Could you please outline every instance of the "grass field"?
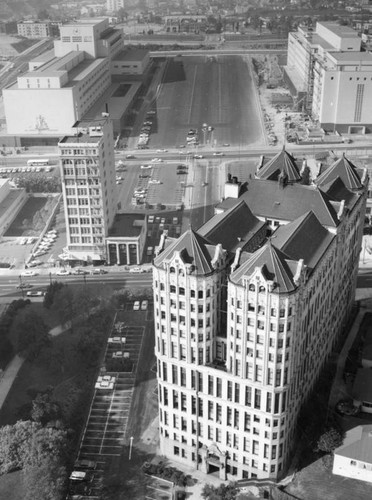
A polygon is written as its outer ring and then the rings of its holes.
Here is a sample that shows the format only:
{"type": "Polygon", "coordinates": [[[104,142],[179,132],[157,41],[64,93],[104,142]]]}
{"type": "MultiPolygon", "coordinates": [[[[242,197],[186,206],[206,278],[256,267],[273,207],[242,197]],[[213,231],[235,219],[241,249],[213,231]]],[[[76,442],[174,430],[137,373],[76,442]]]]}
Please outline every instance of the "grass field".
{"type": "Polygon", "coordinates": [[[217,148],[226,143],[236,146],[259,145],[264,144],[264,138],[261,123],[260,110],[256,98],[256,94],[248,60],[238,56],[182,56],[167,60],[161,85],[159,86],[152,108],[157,110],[157,121],[153,126],[153,131],[151,135],[151,147],[173,147],[186,142],[186,137],[190,127],[198,129],[200,146],[205,142],[217,148]],[[201,131],[204,123],[214,128],[212,134],[203,135],[201,131]]]}

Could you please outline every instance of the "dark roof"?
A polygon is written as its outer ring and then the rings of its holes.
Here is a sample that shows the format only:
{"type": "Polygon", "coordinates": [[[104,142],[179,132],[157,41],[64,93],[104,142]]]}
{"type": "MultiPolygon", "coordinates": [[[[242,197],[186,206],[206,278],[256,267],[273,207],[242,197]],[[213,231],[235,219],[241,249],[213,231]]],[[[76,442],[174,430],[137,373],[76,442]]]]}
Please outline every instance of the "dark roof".
{"type": "Polygon", "coordinates": [[[307,186],[299,184],[294,184],[283,187],[278,182],[262,180],[250,180],[247,191],[238,199],[243,199],[257,217],[287,221],[292,221],[312,210],[323,226],[336,227],[339,225],[337,213],[333,205],[331,197],[318,188],[313,186],[307,186]]]}
{"type": "Polygon", "coordinates": [[[315,183],[321,186],[324,184],[329,184],[338,177],[340,177],[347,188],[353,190],[358,190],[363,187],[361,181],[362,175],[362,171],[355,166],[344,154],[342,157],[337,160],[316,179],[315,183]]]}
{"type": "Polygon", "coordinates": [[[252,275],[257,267],[261,269],[263,274],[268,281],[273,281],[275,285],[274,291],[281,293],[288,293],[295,290],[296,286],[293,280],[293,272],[287,261],[288,257],[283,252],[278,249],[269,241],[265,245],[255,252],[241,265],[230,276],[230,280],[237,284],[243,284],[244,275],[248,277],[252,275]]]}
{"type": "Polygon", "coordinates": [[[138,237],[141,233],[145,225],[145,215],[141,213],[141,214],[130,213],[128,214],[116,214],[113,223],[110,228],[108,233],[108,237],[138,237]]]}
{"type": "Polygon", "coordinates": [[[171,260],[175,252],[179,252],[182,259],[186,264],[191,264],[193,267],[193,274],[202,275],[208,274],[214,272],[214,268],[212,265],[212,261],[215,255],[216,247],[215,245],[211,245],[206,239],[191,229],[189,229],[178,238],[170,242],[166,247],[154,260],[154,265],[158,267],[162,265],[165,262],[171,260]]]}
{"type": "Polygon", "coordinates": [[[340,177],[333,180],[328,184],[322,184],[322,190],[328,194],[332,198],[339,201],[345,200],[345,202],[348,207],[352,207],[358,199],[358,195],[354,192],[347,189],[344,183],[340,177]]]}
{"type": "Polygon", "coordinates": [[[288,183],[297,182],[302,179],[294,157],[283,148],[283,149],[264,165],[256,172],[256,177],[260,179],[273,180],[278,180],[280,174],[284,175],[288,183]]]}
{"type": "Polygon", "coordinates": [[[265,222],[259,220],[252,212],[243,199],[234,206],[225,212],[216,215],[206,222],[202,227],[198,229],[198,233],[203,236],[209,241],[214,244],[221,243],[223,248],[233,252],[238,248],[245,248],[260,229],[265,226],[265,222]]]}
{"type": "Polygon", "coordinates": [[[305,265],[312,269],[316,266],[318,262],[335,237],[335,235],[331,233],[320,223],[318,219],[312,211],[310,211],[294,221],[288,224],[280,226],[273,235],[275,246],[281,250],[292,259],[297,261],[303,259],[305,265]]]}

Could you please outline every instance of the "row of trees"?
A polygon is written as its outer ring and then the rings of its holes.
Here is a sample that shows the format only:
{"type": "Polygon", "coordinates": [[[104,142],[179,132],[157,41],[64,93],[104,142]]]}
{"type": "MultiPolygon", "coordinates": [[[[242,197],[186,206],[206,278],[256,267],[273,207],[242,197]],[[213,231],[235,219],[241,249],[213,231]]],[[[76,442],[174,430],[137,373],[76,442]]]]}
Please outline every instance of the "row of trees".
{"type": "Polygon", "coordinates": [[[15,351],[14,347],[10,339],[10,334],[13,323],[15,318],[21,309],[22,311],[30,301],[28,300],[19,299],[12,302],[7,308],[0,318],[0,368],[4,369],[14,355],[15,351]]]}

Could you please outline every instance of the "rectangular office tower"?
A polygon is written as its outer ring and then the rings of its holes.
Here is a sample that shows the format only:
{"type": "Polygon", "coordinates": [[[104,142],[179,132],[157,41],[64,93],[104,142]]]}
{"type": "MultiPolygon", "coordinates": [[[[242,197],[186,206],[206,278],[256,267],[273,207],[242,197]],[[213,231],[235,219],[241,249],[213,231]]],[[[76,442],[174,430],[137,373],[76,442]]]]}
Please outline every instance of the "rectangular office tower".
{"type": "Polygon", "coordinates": [[[77,122],[73,127],[71,135],[63,137],[59,143],[60,164],[67,236],[66,259],[92,262],[106,260],[105,238],[114,219],[116,208],[114,145],[112,123],[106,116],[101,119],[77,122]]]}
{"type": "Polygon", "coordinates": [[[229,178],[226,184],[225,199],[215,210],[215,215],[196,231],[190,228],[176,240],[162,235],[153,264],[154,312],[159,406],[160,454],[206,473],[218,471],[220,479],[237,480],[247,478],[280,478],[285,472],[293,455],[297,418],[323,367],[340,337],[353,305],[365,210],[367,174],[345,157],[340,158],[305,185],[303,177],[305,166],[284,150],[267,162],[261,161],[255,179],[250,180],[246,191],[239,195],[239,184],[237,178],[229,178]]]}

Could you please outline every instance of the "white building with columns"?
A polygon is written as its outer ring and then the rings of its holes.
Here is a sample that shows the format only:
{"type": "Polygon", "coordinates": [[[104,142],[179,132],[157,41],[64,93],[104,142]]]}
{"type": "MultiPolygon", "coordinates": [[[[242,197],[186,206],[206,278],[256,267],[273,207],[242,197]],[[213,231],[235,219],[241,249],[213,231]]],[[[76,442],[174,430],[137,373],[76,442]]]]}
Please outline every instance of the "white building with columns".
{"type": "Polygon", "coordinates": [[[190,229],[176,240],[162,236],[153,265],[154,311],[159,403],[160,454],[207,473],[218,471],[220,479],[280,478],[288,467],[294,449],[297,418],[302,405],[310,394],[320,372],[340,337],[353,305],[365,210],[367,174],[343,156],[309,185],[301,185],[301,170],[293,157],[283,150],[271,161],[262,163],[255,180],[249,182],[247,192],[236,198],[227,198],[217,207],[215,216],[197,231],[190,229]]]}

